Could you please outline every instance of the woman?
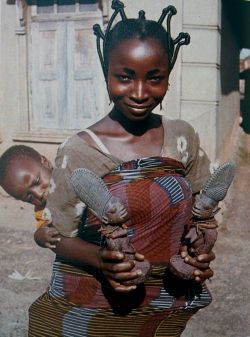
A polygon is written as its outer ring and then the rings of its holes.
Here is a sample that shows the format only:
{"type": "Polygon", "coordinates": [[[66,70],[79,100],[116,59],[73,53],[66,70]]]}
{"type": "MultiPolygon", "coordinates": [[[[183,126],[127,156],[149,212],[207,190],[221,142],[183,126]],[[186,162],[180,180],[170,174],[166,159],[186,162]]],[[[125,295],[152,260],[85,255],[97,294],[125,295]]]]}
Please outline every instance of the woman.
{"type": "Polygon", "coordinates": [[[171,256],[178,253],[185,224],[189,223],[192,200],[191,184],[193,193],[198,192],[209,175],[209,162],[204,152],[200,149],[198,136],[190,125],[180,120],[171,121],[151,112],[162,102],[168,88],[169,74],[173,66],[176,56],[168,34],[161,25],[163,19],[158,22],[146,20],[141,12],[139,19],[126,19],[122,4],[118,1],[113,1],[113,5],[123,18],[111,31],[109,26],[104,39],[104,56],[102,62],[109,95],[114,104],[112,111],[105,117],[85,131],[78,133],[79,143],[106,158],[117,158],[122,163],[103,178],[113,194],[117,196],[127,208],[132,218],[127,222],[130,238],[137,252],[136,261],[143,261],[145,257],[150,262],[152,269],[151,274],[145,282],[136,286],[125,283],[141,276],[142,271],[134,268],[134,261],[125,261],[122,253],[101,248],[101,243],[96,230],[100,224],[90,211],[83,222],[81,237],[73,238],[62,238],[55,250],[57,257],[49,290],[30,307],[30,319],[29,336],[65,336],[106,336],[110,337],[127,336],[134,337],[169,336],[180,336],[188,320],[196,311],[210,303],[211,299],[206,287],[201,285],[204,280],[212,276],[212,272],[208,265],[214,257],[212,253],[192,259],[184,249],[182,254],[186,261],[197,268],[194,274],[195,281],[183,281],[175,279],[167,270],[167,265],[171,256]]]}

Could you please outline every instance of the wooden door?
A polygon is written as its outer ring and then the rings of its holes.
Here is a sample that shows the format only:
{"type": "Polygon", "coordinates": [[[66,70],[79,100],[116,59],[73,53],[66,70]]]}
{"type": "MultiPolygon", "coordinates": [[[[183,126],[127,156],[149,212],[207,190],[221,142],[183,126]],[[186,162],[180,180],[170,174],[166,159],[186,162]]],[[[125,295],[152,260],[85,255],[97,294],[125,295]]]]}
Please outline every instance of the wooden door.
{"type": "Polygon", "coordinates": [[[29,59],[30,65],[29,69],[30,75],[30,130],[54,130],[58,129],[73,130],[81,129],[89,125],[100,118],[104,113],[103,109],[105,97],[105,85],[95,46],[95,38],[92,32],[92,27],[94,23],[102,21],[100,15],[95,17],[86,17],[79,19],[79,14],[75,19],[73,14],[70,18],[60,17],[55,17],[51,20],[37,19],[30,22],[30,28],[29,59]]]}

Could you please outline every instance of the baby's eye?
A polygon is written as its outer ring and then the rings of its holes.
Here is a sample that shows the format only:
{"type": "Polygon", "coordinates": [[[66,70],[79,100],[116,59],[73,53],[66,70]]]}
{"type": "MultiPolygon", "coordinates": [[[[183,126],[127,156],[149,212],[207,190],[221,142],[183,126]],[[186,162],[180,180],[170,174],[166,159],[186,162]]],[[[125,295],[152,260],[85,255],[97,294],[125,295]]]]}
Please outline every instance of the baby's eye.
{"type": "Polygon", "coordinates": [[[32,203],[33,199],[33,197],[31,193],[28,193],[26,197],[26,200],[25,201],[29,203],[32,203]]]}
{"type": "Polygon", "coordinates": [[[35,185],[39,185],[40,181],[40,175],[35,179],[34,184],[35,185]]]}

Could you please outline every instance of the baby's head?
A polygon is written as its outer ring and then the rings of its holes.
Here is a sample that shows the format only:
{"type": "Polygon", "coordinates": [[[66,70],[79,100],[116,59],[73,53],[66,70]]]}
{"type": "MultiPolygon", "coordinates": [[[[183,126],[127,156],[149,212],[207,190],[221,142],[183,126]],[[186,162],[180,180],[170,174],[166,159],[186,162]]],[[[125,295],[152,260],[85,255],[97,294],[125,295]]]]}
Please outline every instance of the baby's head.
{"type": "Polygon", "coordinates": [[[42,208],[45,206],[48,194],[49,185],[53,168],[49,160],[30,147],[22,145],[15,145],[6,150],[2,155],[0,159],[0,184],[7,193],[15,198],[42,208]]]}

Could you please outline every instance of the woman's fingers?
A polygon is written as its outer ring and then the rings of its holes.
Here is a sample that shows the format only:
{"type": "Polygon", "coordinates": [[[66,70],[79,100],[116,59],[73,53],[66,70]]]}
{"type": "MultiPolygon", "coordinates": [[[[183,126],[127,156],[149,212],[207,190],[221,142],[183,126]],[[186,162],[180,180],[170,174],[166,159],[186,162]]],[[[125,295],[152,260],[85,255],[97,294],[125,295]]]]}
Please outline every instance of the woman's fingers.
{"type": "Polygon", "coordinates": [[[145,258],[144,255],[136,252],[135,255],[135,260],[140,261],[144,261],[145,258]]]}
{"type": "Polygon", "coordinates": [[[214,260],[215,258],[215,254],[211,251],[210,253],[206,254],[202,254],[197,257],[191,257],[190,255],[182,256],[183,257],[185,262],[199,269],[205,269],[209,268],[210,262],[214,260]]]}
{"type": "Polygon", "coordinates": [[[181,249],[180,253],[185,262],[191,265],[196,268],[194,272],[195,279],[196,281],[201,283],[208,279],[212,277],[214,273],[213,272],[209,266],[211,261],[215,260],[215,255],[213,251],[210,252],[206,254],[200,254],[200,255],[196,257],[192,257],[189,255],[188,248],[187,246],[182,246],[181,249]]]}
{"type": "Polygon", "coordinates": [[[107,262],[103,262],[103,269],[108,272],[115,273],[117,273],[130,272],[133,268],[135,264],[134,261],[124,261],[119,263],[107,262]]]}
{"type": "Polygon", "coordinates": [[[215,259],[215,255],[213,251],[209,251],[211,252],[205,254],[201,254],[196,257],[192,257],[189,255],[188,248],[187,246],[182,246],[181,249],[180,253],[181,257],[185,260],[185,262],[190,264],[198,268],[202,268],[204,269],[208,267],[210,262],[214,260],[215,259]]]}
{"type": "Polygon", "coordinates": [[[107,270],[104,273],[106,277],[110,278],[116,281],[122,282],[131,280],[135,279],[143,274],[141,270],[137,270],[130,272],[132,271],[125,272],[125,271],[118,273],[113,273],[107,270]]]}
{"type": "Polygon", "coordinates": [[[123,285],[122,284],[117,282],[114,280],[107,278],[109,283],[114,290],[118,292],[127,293],[132,291],[136,289],[136,286],[134,285],[129,286],[123,285]]]}
{"type": "Polygon", "coordinates": [[[142,275],[142,271],[139,269],[134,270],[135,265],[135,261],[144,261],[144,255],[139,253],[135,253],[135,260],[124,260],[124,254],[118,251],[114,251],[106,249],[107,248],[103,248],[99,250],[100,258],[100,268],[110,284],[115,291],[122,292],[129,292],[136,289],[136,285],[124,285],[123,282],[134,280],[142,275]]]}
{"type": "Polygon", "coordinates": [[[195,279],[197,282],[201,282],[201,283],[210,278],[214,275],[213,271],[209,268],[203,271],[199,270],[196,270],[194,271],[195,279]]]}
{"type": "Polygon", "coordinates": [[[210,252],[206,254],[202,254],[197,257],[197,260],[201,262],[207,262],[209,263],[215,259],[215,255],[213,251],[210,251],[210,252]]]}
{"type": "Polygon", "coordinates": [[[124,254],[118,251],[105,249],[106,248],[101,248],[99,251],[101,259],[104,261],[118,261],[118,262],[123,260],[124,258],[124,254]]]}
{"type": "Polygon", "coordinates": [[[132,291],[136,289],[136,286],[125,286],[120,284],[113,289],[118,292],[127,293],[132,291]]]}
{"type": "Polygon", "coordinates": [[[199,269],[205,269],[209,268],[209,262],[206,262],[198,261],[197,258],[194,258],[190,256],[186,256],[184,259],[185,263],[187,263],[199,269]]]}

